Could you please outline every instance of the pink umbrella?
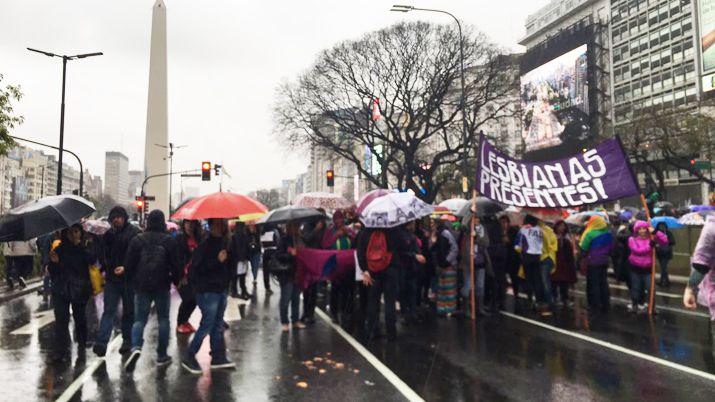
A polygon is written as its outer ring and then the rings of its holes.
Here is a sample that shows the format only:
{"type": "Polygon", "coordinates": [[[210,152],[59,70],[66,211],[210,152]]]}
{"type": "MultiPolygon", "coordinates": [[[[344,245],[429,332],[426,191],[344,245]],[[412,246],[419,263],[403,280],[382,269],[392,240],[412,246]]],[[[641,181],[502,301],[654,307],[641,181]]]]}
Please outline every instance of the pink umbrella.
{"type": "Polygon", "coordinates": [[[375,199],[386,195],[392,193],[392,191],[385,189],[376,189],[370,191],[366,193],[360,198],[356,204],[357,206],[356,211],[358,215],[362,213],[365,208],[375,199]]]}
{"type": "Polygon", "coordinates": [[[321,208],[328,210],[346,209],[350,207],[352,203],[340,195],[336,194],[321,192],[311,192],[307,193],[304,193],[297,196],[293,204],[295,206],[314,208],[321,208]]]}

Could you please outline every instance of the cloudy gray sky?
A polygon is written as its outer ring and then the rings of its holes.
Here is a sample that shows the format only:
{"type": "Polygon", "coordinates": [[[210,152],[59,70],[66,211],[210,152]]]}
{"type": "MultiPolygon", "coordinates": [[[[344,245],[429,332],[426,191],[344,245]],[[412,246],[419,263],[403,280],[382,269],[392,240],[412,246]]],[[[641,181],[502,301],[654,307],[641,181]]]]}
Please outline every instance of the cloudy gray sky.
{"type": "MultiPolygon", "coordinates": [[[[233,177],[225,182],[232,191],[242,192],[279,185],[281,179],[306,171],[306,156],[286,153],[271,139],[271,106],[276,86],[282,81],[293,78],[310,65],[319,51],[341,41],[360,37],[362,33],[388,26],[403,19],[419,19],[451,24],[449,17],[430,13],[392,13],[388,11],[394,2],[449,10],[465,22],[483,31],[499,44],[513,50],[521,50],[516,43],[523,35],[525,17],[545,4],[548,0],[445,0],[439,1],[377,0],[361,1],[275,0],[271,1],[221,0],[209,1],[165,0],[167,8],[169,111],[170,142],[189,146],[175,155],[175,169],[195,169],[204,160],[224,163],[233,177]]],[[[68,66],[65,138],[65,146],[78,153],[92,173],[104,176],[104,151],[119,150],[129,156],[131,169],[143,169],[143,160],[152,0],[91,1],[77,0],[0,0],[0,73],[5,75],[4,83],[21,84],[25,96],[15,109],[27,120],[15,131],[16,135],[56,144],[58,135],[61,82],[61,61],[26,51],[26,46],[68,55],[102,50],[105,56],[69,62],[68,66]]],[[[201,189],[205,192],[217,189],[213,181],[201,189]]]]}

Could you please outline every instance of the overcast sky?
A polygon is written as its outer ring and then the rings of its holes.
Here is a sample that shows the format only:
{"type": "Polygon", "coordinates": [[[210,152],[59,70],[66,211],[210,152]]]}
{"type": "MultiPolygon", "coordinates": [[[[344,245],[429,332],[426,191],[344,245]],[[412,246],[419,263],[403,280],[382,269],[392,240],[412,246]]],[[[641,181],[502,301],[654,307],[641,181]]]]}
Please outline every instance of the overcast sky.
{"type": "MultiPolygon", "coordinates": [[[[545,0],[444,0],[440,1],[376,0],[352,1],[283,0],[263,1],[232,0],[194,1],[165,0],[167,9],[169,122],[169,141],[189,147],[176,151],[174,170],[199,168],[201,160],[224,163],[233,178],[223,183],[233,191],[242,192],[279,185],[281,179],[294,177],[308,168],[306,156],[285,153],[272,139],[271,106],[276,86],[284,80],[293,78],[310,66],[319,51],[341,41],[360,37],[363,33],[385,27],[404,19],[419,19],[448,24],[452,23],[448,16],[430,13],[392,13],[388,11],[393,2],[449,10],[463,21],[483,31],[499,44],[512,50],[522,51],[516,43],[524,34],[524,19],[549,1],[545,0]]],[[[151,14],[153,0],[90,1],[70,0],[0,0],[0,71],[5,77],[3,83],[20,84],[25,96],[15,109],[27,119],[14,133],[19,136],[56,144],[58,140],[61,81],[61,61],[26,51],[26,46],[66,55],[102,51],[104,56],[68,62],[65,134],[65,146],[79,154],[86,166],[95,174],[104,175],[104,151],[119,150],[129,157],[130,169],[143,169],[151,14]]],[[[213,182],[201,188],[205,192],[217,189],[217,184],[213,182]]]]}

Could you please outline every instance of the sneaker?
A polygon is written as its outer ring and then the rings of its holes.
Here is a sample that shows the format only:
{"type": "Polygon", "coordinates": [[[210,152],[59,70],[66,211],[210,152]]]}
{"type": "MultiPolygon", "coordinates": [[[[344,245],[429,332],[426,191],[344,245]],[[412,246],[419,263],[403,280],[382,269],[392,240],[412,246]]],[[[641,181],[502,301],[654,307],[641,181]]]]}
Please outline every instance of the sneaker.
{"type": "Polygon", "coordinates": [[[629,313],[634,313],[638,310],[634,307],[634,305],[633,303],[629,303],[627,306],[627,309],[629,313]]]}
{"type": "Polygon", "coordinates": [[[124,365],[124,369],[128,372],[132,372],[134,369],[139,358],[141,354],[141,349],[133,349],[129,357],[126,361],[124,365]]]}
{"type": "Polygon", "coordinates": [[[293,328],[298,329],[305,329],[306,327],[306,326],[303,322],[297,321],[293,323],[293,328]]]}
{"type": "Polygon", "coordinates": [[[202,368],[201,368],[193,355],[192,355],[185,357],[181,362],[181,366],[192,374],[202,374],[202,368]]]}
{"type": "Polygon", "coordinates": [[[227,358],[227,357],[224,356],[220,357],[216,357],[212,358],[211,365],[211,369],[235,369],[236,367],[235,363],[231,361],[227,358]]]}
{"type": "Polygon", "coordinates": [[[637,306],[637,309],[639,313],[643,313],[647,311],[647,304],[641,304],[637,306]]]}
{"type": "Polygon", "coordinates": [[[287,324],[283,324],[282,327],[282,332],[288,332],[290,330],[290,326],[287,324]]]}
{"type": "Polygon", "coordinates": [[[163,356],[165,357],[158,357],[156,361],[157,368],[158,367],[163,367],[168,365],[171,364],[172,360],[171,357],[167,356],[163,356]]]}
{"type": "Polygon", "coordinates": [[[178,326],[177,327],[176,332],[180,334],[186,334],[195,333],[195,328],[189,323],[187,322],[178,326]]]}
{"type": "Polygon", "coordinates": [[[99,357],[104,357],[106,354],[106,347],[105,345],[95,344],[93,347],[93,352],[99,357]]]}
{"type": "Polygon", "coordinates": [[[27,286],[25,281],[23,277],[19,276],[21,277],[18,277],[18,281],[20,289],[24,289],[27,286]]]}

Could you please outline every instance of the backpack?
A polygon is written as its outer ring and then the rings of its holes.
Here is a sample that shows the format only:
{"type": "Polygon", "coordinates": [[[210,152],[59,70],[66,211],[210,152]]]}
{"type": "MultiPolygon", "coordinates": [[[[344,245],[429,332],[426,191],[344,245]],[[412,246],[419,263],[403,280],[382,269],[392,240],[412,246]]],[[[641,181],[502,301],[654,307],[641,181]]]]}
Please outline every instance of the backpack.
{"type": "Polygon", "coordinates": [[[389,266],[392,259],[393,253],[387,250],[387,240],[384,231],[377,230],[371,233],[366,252],[367,267],[370,272],[379,272],[385,269],[389,266]]]}
{"type": "Polygon", "coordinates": [[[168,263],[167,258],[167,251],[162,242],[158,243],[156,242],[148,243],[145,238],[141,238],[143,244],[139,261],[137,265],[135,276],[136,285],[140,290],[149,291],[157,290],[168,283],[167,268],[168,263]]]}

